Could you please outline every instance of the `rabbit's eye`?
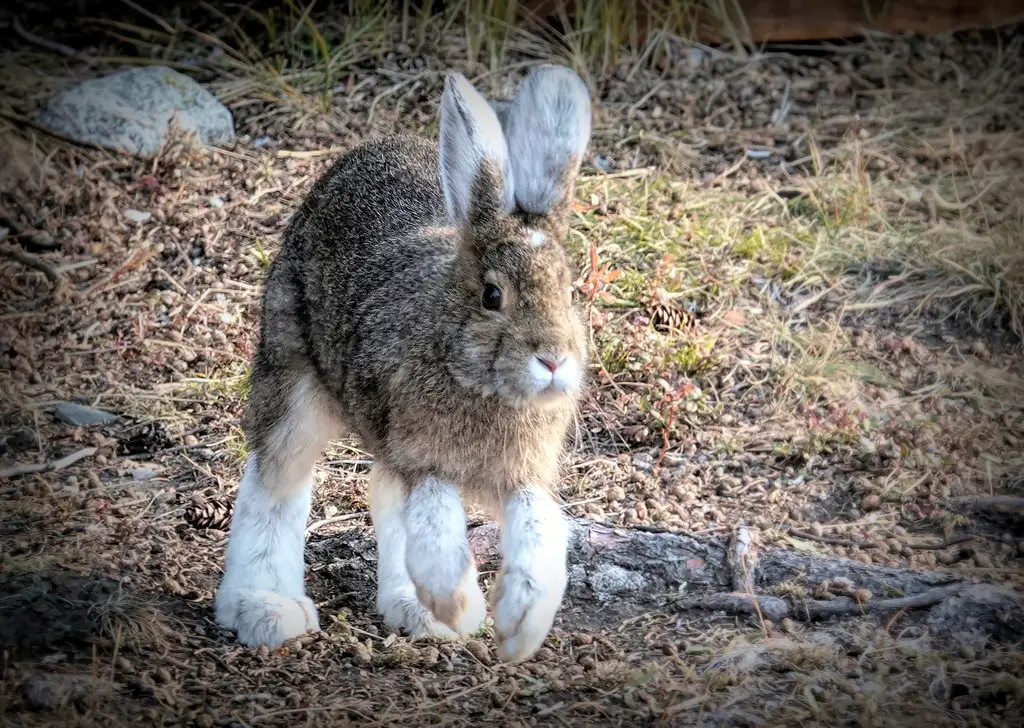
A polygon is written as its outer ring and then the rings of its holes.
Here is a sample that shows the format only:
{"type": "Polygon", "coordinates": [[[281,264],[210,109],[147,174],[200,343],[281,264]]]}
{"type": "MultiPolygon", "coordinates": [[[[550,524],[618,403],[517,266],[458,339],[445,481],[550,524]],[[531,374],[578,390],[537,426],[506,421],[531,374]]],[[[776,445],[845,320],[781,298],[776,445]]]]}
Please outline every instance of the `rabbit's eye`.
{"type": "Polygon", "coordinates": [[[487,283],[484,287],[482,299],[482,304],[485,309],[493,311],[500,310],[502,302],[502,292],[497,286],[491,283],[487,283]]]}

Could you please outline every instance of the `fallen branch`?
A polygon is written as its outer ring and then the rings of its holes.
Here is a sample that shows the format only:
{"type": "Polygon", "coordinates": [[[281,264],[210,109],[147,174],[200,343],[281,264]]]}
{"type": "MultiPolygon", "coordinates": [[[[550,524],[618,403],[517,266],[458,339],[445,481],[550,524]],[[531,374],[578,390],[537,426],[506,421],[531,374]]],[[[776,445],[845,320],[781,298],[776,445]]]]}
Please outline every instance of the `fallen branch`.
{"type": "Polygon", "coordinates": [[[40,463],[22,464],[0,469],[0,478],[11,478],[23,475],[62,470],[79,461],[95,454],[97,450],[94,446],[82,449],[56,460],[40,463]]]}

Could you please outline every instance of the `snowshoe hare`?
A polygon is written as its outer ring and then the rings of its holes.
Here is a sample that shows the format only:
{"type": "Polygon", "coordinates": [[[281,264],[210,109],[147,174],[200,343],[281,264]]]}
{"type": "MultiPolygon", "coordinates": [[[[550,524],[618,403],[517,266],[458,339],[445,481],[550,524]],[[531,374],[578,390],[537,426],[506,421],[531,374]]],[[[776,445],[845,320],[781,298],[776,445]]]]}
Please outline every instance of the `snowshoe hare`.
{"type": "Polygon", "coordinates": [[[493,512],[501,525],[503,566],[490,599],[499,655],[510,662],[532,657],[548,634],[565,589],[568,524],[554,497],[560,454],[583,384],[587,352],[585,328],[573,302],[571,269],[564,250],[576,176],[591,133],[590,99],[584,83],[566,67],[544,66],[531,71],[512,101],[488,103],[460,73],[447,76],[440,107],[440,142],[400,136],[366,143],[347,153],[318,181],[288,226],[264,290],[260,342],[254,358],[245,426],[250,451],[237,496],[216,607],[216,618],[245,644],[274,646],[319,626],[315,607],[304,591],[304,530],[310,507],[314,464],[327,442],[345,430],[357,433],[376,460],[369,477],[369,503],[378,549],[378,609],[388,624],[413,636],[456,636],[476,632],[488,612],[468,543],[463,497],[493,512]]]}

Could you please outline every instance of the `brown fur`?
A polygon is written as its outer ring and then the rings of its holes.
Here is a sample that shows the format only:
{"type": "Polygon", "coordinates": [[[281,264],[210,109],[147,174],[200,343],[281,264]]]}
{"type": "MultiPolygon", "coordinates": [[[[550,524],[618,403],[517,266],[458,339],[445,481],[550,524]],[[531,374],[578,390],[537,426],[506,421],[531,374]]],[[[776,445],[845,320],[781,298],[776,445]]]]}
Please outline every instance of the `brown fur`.
{"type": "Polygon", "coordinates": [[[555,487],[558,461],[579,394],[540,402],[525,399],[515,386],[515,374],[538,347],[557,353],[572,350],[585,362],[586,339],[582,320],[570,297],[571,271],[562,245],[566,236],[572,174],[566,176],[564,202],[546,216],[502,212],[491,172],[485,167],[477,177],[469,226],[464,231],[446,227],[436,142],[396,136],[367,143],[345,154],[316,184],[285,232],[282,248],[272,267],[263,298],[261,333],[252,373],[252,392],[246,416],[246,434],[262,468],[286,468],[295,446],[284,446],[295,424],[315,407],[322,419],[339,422],[361,437],[367,449],[410,488],[431,474],[485,498],[528,484],[555,487]],[[485,281],[498,282],[505,294],[502,312],[485,311],[480,302],[485,281]],[[533,230],[543,230],[548,240],[536,249],[529,242],[533,230]]]}

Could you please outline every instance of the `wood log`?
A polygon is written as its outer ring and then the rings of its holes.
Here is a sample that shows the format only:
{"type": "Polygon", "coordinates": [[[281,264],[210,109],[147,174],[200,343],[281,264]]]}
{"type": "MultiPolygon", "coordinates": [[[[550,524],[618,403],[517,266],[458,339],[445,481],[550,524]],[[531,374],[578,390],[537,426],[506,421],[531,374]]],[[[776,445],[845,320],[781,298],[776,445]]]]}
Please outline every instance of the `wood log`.
{"type": "MultiPolygon", "coordinates": [[[[730,540],[651,529],[621,528],[582,519],[573,519],[568,562],[569,581],[563,615],[566,624],[582,630],[656,609],[691,616],[713,612],[760,615],[775,622],[785,618],[808,621],[879,615],[882,620],[899,611],[914,612],[932,633],[961,642],[1012,642],[1024,634],[1024,597],[1014,590],[971,582],[950,572],[899,569],[779,549],[744,552],[744,578],[736,579],[733,570],[738,560],[729,556],[730,540]],[[736,590],[744,582],[752,587],[744,593],[736,590]]],[[[365,566],[376,559],[376,546],[369,528],[356,528],[309,543],[312,560],[344,583],[345,592],[372,593],[372,570],[365,566]]],[[[499,530],[494,523],[470,526],[469,541],[481,574],[500,569],[499,530]]],[[[732,538],[731,544],[744,543],[744,538],[732,538]]]]}

